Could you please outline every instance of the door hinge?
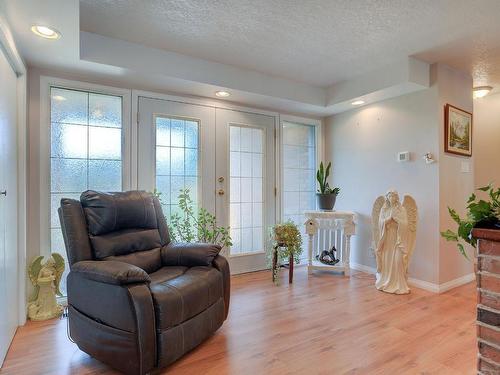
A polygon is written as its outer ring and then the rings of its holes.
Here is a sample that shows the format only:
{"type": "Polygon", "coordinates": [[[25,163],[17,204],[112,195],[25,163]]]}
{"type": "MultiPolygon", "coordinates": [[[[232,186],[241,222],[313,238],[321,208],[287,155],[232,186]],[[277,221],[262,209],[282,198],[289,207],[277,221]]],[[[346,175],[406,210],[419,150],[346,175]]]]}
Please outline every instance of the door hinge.
{"type": "Polygon", "coordinates": [[[139,112],[137,112],[137,125],[139,125],[139,112]]]}
{"type": "Polygon", "coordinates": [[[277,196],[277,187],[275,187],[274,190],[274,195],[277,196]]]}

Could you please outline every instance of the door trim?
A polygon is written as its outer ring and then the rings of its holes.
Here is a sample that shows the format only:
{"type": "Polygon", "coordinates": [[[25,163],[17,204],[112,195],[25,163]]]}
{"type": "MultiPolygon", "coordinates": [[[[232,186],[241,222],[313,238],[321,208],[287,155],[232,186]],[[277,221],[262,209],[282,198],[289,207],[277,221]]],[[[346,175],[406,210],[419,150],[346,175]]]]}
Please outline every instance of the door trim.
{"type": "Polygon", "coordinates": [[[18,256],[18,288],[17,292],[18,300],[18,325],[22,325],[26,324],[27,312],[26,285],[27,280],[26,269],[26,249],[27,233],[26,229],[27,217],[27,74],[27,70],[23,60],[17,49],[9,24],[0,13],[0,49],[5,52],[5,55],[17,76],[17,166],[18,200],[17,204],[18,214],[18,242],[17,246],[18,256]]]}

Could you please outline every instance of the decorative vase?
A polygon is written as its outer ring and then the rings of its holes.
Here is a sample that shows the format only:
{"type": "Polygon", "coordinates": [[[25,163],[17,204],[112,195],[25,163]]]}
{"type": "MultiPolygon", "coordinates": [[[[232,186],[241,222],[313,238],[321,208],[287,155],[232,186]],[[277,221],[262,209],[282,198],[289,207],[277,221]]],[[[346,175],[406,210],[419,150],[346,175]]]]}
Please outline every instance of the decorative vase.
{"type": "Polygon", "coordinates": [[[336,200],[336,194],[324,194],[318,193],[316,194],[317,196],[318,208],[321,210],[329,211],[333,210],[336,200]]]}

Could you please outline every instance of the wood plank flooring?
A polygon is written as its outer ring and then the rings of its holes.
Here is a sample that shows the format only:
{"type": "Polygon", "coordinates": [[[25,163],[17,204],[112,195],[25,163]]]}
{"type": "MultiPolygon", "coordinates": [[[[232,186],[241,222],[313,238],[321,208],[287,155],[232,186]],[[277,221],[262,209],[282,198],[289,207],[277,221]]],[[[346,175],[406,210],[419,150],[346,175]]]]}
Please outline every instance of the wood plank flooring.
{"type": "MultiPolygon", "coordinates": [[[[158,373],[165,374],[233,374],[237,375],[274,374],[395,374],[400,375],[427,374],[475,374],[476,355],[475,328],[475,285],[471,283],[440,295],[413,288],[411,295],[401,296],[389,295],[374,289],[374,276],[354,271],[349,279],[323,272],[308,277],[305,268],[297,268],[293,285],[287,285],[287,272],[282,272],[282,285],[277,287],[272,285],[270,272],[266,271],[232,277],[232,298],[229,318],[214,336],[173,365],[158,373]]],[[[117,373],[81,351],[66,338],[66,319],[38,323],[32,322],[19,328],[0,374],[37,374],[115,374],[117,373]]]]}

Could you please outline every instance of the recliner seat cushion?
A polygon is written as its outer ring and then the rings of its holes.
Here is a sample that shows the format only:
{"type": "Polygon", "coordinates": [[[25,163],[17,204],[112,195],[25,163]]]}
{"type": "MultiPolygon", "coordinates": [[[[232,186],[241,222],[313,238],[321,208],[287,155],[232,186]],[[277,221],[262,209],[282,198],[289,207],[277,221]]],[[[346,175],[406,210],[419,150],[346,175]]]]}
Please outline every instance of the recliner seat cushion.
{"type": "Polygon", "coordinates": [[[186,269],[182,275],[161,281],[152,275],[152,281],[150,288],[153,298],[153,303],[155,308],[156,322],[156,327],[159,332],[177,325],[197,315],[215,303],[221,298],[223,298],[223,285],[222,274],[216,269],[212,267],[199,266],[186,269]]]}
{"type": "Polygon", "coordinates": [[[180,276],[185,273],[188,267],[180,266],[165,266],[154,272],[149,275],[153,284],[164,282],[172,279],[176,277],[180,276]]]}

